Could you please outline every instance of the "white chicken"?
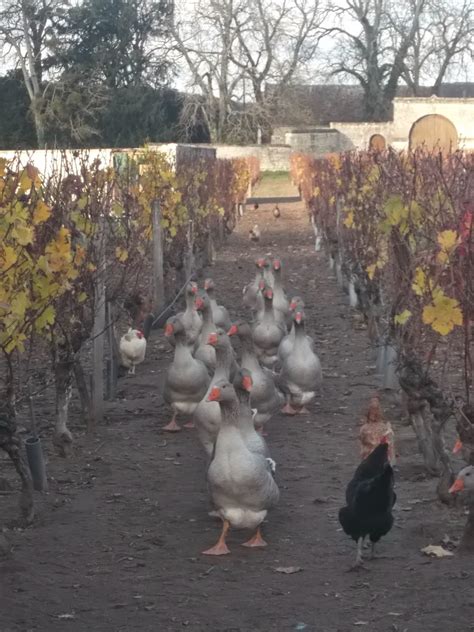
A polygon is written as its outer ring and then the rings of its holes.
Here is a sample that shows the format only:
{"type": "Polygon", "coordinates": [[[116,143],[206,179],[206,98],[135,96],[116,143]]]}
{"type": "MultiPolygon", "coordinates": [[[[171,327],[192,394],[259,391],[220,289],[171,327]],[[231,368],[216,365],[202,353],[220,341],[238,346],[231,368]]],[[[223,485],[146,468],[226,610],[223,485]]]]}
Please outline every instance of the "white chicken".
{"type": "Polygon", "coordinates": [[[128,332],[122,336],[119,347],[122,365],[129,369],[128,373],[134,375],[135,373],[135,367],[143,361],[145,357],[147,343],[142,330],[129,328],[128,332]]]}
{"type": "Polygon", "coordinates": [[[258,225],[256,223],[251,230],[249,232],[249,239],[256,242],[260,241],[261,236],[261,232],[258,225]]]}

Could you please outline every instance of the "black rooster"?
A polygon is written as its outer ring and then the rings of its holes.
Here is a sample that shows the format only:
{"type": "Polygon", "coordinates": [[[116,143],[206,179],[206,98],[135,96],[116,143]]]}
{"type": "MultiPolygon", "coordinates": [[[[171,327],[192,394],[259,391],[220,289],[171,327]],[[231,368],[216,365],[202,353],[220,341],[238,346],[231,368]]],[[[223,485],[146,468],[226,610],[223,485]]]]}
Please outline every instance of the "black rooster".
{"type": "Polygon", "coordinates": [[[362,549],[365,537],[369,536],[372,546],[372,558],[374,554],[375,544],[385,535],[389,532],[393,524],[392,508],[396,501],[396,495],[394,491],[394,475],[393,470],[388,460],[388,445],[386,441],[379,444],[367,458],[360,463],[346,489],[346,506],[339,510],[339,520],[344,532],[357,542],[356,568],[363,564],[362,549]]]}

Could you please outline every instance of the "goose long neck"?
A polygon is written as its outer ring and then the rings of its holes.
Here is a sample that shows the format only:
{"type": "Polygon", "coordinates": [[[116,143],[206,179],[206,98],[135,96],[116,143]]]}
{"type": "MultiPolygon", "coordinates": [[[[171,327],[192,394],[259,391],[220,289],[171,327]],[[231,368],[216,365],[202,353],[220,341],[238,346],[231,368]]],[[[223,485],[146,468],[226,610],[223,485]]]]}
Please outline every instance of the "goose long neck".
{"type": "Polygon", "coordinates": [[[274,315],[273,312],[273,305],[272,300],[265,297],[264,298],[264,319],[267,320],[272,320],[274,315]]]}
{"type": "Polygon", "coordinates": [[[215,371],[214,378],[222,378],[226,377],[228,380],[230,373],[231,362],[232,356],[232,348],[228,346],[216,346],[216,366],[215,371]]]}
{"type": "Polygon", "coordinates": [[[203,323],[208,324],[213,324],[212,312],[211,308],[210,303],[205,303],[202,309],[203,323]]]}
{"type": "Polygon", "coordinates": [[[185,342],[184,337],[180,335],[176,337],[176,342],[174,358],[174,363],[180,363],[185,364],[193,361],[193,357],[190,349],[185,342]]]}
{"type": "Polygon", "coordinates": [[[224,401],[220,403],[222,415],[222,420],[223,424],[228,425],[232,425],[237,426],[239,425],[240,405],[239,400],[236,398],[230,401],[224,401]]]}
{"type": "Polygon", "coordinates": [[[252,421],[252,416],[250,402],[250,393],[244,389],[239,388],[236,392],[238,397],[239,402],[239,406],[241,419],[244,419],[252,421]]]}
{"type": "Polygon", "coordinates": [[[274,290],[280,290],[282,287],[281,273],[281,269],[277,269],[276,271],[275,268],[273,272],[274,278],[274,290]]]}
{"type": "Polygon", "coordinates": [[[305,331],[304,324],[303,322],[299,323],[299,324],[295,322],[294,324],[295,336],[295,345],[297,345],[305,340],[305,331]]]}
{"type": "Polygon", "coordinates": [[[186,301],[186,311],[191,312],[194,310],[194,294],[186,294],[185,303],[186,301]]]}

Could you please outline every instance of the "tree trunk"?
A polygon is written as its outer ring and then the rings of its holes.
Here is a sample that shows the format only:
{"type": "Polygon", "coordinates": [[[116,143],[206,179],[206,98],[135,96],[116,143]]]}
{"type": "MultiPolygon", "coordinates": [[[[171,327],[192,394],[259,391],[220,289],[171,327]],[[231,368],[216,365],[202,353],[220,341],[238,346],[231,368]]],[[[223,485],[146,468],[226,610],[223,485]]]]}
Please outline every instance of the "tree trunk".
{"type": "Polygon", "coordinates": [[[43,119],[38,107],[37,99],[35,99],[32,104],[32,110],[37,140],[38,149],[46,149],[46,144],[45,129],[43,119]]]}
{"type": "Polygon", "coordinates": [[[80,361],[77,357],[74,362],[74,374],[79,394],[83,415],[85,416],[87,429],[89,432],[91,427],[93,427],[93,415],[92,404],[90,395],[85,377],[83,368],[80,361]]]}
{"type": "Polygon", "coordinates": [[[440,473],[439,460],[435,450],[432,431],[430,425],[425,418],[426,410],[419,408],[413,407],[413,402],[409,400],[408,404],[409,410],[409,418],[417,439],[419,450],[423,457],[426,470],[432,476],[438,476],[440,473]]]}
{"type": "Polygon", "coordinates": [[[56,419],[55,430],[53,438],[53,443],[58,453],[62,457],[67,457],[71,454],[73,442],[73,437],[67,426],[68,422],[68,412],[69,404],[72,394],[72,374],[74,363],[69,356],[66,349],[59,348],[57,354],[54,367],[56,391],[56,419]]]}
{"type": "Polygon", "coordinates": [[[21,492],[19,502],[22,524],[27,525],[33,521],[34,515],[33,486],[31,475],[28,465],[23,453],[21,441],[16,432],[17,428],[14,418],[14,409],[9,398],[8,394],[2,393],[2,399],[0,399],[0,448],[6,452],[11,460],[21,480],[21,492]]]}

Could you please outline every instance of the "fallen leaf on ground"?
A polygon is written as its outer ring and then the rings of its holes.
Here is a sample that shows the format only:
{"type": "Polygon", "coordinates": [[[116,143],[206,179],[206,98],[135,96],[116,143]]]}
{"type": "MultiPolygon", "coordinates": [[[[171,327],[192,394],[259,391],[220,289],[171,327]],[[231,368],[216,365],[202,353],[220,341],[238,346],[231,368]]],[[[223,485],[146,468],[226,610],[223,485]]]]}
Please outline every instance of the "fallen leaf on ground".
{"type": "Polygon", "coordinates": [[[452,552],[448,551],[441,546],[435,545],[429,545],[422,549],[421,548],[421,552],[428,556],[438,557],[436,558],[450,557],[454,555],[452,552]]]}
{"type": "Polygon", "coordinates": [[[292,566],[288,567],[278,567],[274,569],[277,572],[285,574],[293,574],[299,572],[303,570],[301,567],[295,566],[292,566]]]}

